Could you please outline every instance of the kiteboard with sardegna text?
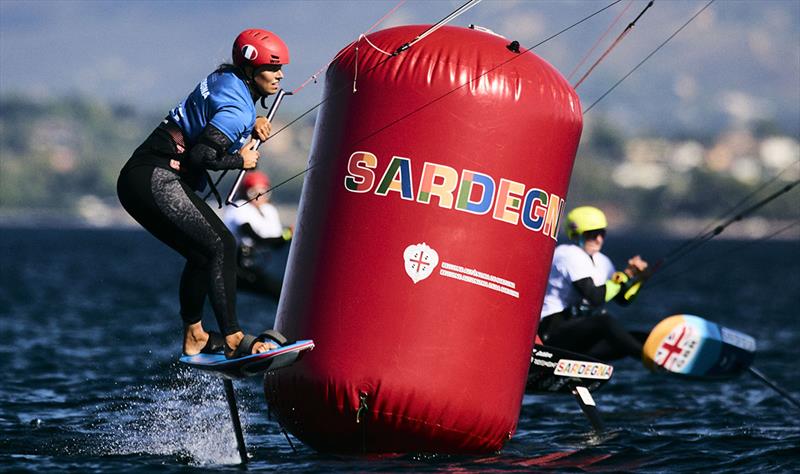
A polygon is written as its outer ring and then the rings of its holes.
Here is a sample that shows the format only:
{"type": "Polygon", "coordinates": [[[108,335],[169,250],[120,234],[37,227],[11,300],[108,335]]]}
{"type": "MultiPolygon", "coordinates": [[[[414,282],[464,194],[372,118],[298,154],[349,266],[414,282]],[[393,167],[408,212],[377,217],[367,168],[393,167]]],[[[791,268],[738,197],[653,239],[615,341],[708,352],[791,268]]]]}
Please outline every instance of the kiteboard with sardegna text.
{"type": "Polygon", "coordinates": [[[604,432],[604,426],[600,413],[592,396],[591,392],[603,386],[611,377],[613,373],[613,367],[589,356],[557,348],[540,344],[536,342],[531,354],[531,364],[525,390],[527,394],[557,393],[573,395],[596,432],[604,432]]]}
{"type": "MultiPolygon", "coordinates": [[[[648,333],[631,332],[634,336],[644,341],[642,359],[645,366],[655,372],[696,380],[727,380],[748,372],[775,391],[796,408],[800,408],[800,402],[790,393],[751,365],[755,359],[756,341],[751,336],[692,315],[675,315],[664,319],[648,333]]],[[[527,394],[558,393],[572,393],[597,432],[603,431],[602,420],[590,392],[599,389],[610,379],[614,368],[588,356],[540,344],[538,337],[531,356],[531,364],[525,390],[527,394]]]]}
{"type": "Polygon", "coordinates": [[[576,386],[582,386],[591,391],[596,391],[612,378],[614,367],[589,356],[554,347],[537,344],[532,349],[530,370],[528,376],[525,392],[529,394],[538,393],[572,393],[576,386]]]}
{"type": "Polygon", "coordinates": [[[670,373],[690,378],[709,379],[722,379],[735,377],[748,370],[755,357],[756,349],[756,342],[754,338],[741,332],[721,326],[694,315],[674,315],[663,320],[652,329],[644,345],[643,354],[643,364],[652,371],[670,373]]]}

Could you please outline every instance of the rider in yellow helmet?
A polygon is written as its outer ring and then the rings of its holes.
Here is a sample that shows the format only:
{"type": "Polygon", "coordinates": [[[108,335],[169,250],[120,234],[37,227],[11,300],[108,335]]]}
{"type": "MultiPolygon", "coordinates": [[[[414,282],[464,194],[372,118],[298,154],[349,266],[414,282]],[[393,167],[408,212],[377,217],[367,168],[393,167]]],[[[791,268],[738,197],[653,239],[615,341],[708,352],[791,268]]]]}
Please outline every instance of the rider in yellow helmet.
{"type": "Polygon", "coordinates": [[[607,220],[605,215],[600,209],[590,206],[583,206],[574,209],[567,214],[567,234],[569,239],[573,241],[579,240],[585,232],[605,230],[607,227],[607,220]]]}
{"type": "Polygon", "coordinates": [[[642,344],[618,323],[604,308],[606,302],[613,301],[625,305],[633,300],[641,286],[647,263],[637,255],[628,260],[628,266],[622,271],[616,271],[610,259],[601,252],[604,242],[608,224],[605,214],[597,207],[584,206],[573,209],[567,216],[567,233],[570,243],[557,246],[555,250],[542,309],[538,334],[545,344],[589,355],[604,360],[612,360],[626,356],[641,357],[642,344]]]}

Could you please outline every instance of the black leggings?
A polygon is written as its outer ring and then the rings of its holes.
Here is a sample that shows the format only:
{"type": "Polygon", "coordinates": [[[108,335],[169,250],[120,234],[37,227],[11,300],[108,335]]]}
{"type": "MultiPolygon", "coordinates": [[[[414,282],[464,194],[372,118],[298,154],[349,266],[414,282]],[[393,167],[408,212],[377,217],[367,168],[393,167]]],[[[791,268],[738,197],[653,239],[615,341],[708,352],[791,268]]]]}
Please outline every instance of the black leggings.
{"type": "Polygon", "coordinates": [[[596,315],[572,316],[569,312],[565,311],[547,317],[541,320],[538,332],[544,344],[584,354],[605,361],[615,360],[628,356],[638,359],[642,356],[642,343],[628,332],[615,318],[605,312],[596,315]]]}
{"type": "MultiPolygon", "coordinates": [[[[236,297],[236,254],[237,248],[235,239],[212,209],[173,171],[150,164],[133,164],[129,162],[120,175],[117,185],[119,199],[126,211],[149,232],[186,258],[186,263],[180,281],[180,314],[185,324],[193,324],[201,321],[204,301],[208,294],[219,327],[225,336],[240,331],[235,311],[236,297]]],[[[137,152],[140,156],[146,151],[141,148],[137,152]]]]}

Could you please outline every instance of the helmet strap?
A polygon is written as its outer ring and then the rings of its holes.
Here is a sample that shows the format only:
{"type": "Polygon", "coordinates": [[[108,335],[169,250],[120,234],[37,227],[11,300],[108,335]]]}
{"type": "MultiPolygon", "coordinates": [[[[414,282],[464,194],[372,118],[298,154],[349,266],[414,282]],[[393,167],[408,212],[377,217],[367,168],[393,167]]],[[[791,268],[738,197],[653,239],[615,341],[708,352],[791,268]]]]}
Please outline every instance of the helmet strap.
{"type": "Polygon", "coordinates": [[[250,77],[247,83],[254,101],[254,102],[258,99],[263,97],[258,90],[258,88],[255,82],[255,69],[253,69],[250,77]]]}

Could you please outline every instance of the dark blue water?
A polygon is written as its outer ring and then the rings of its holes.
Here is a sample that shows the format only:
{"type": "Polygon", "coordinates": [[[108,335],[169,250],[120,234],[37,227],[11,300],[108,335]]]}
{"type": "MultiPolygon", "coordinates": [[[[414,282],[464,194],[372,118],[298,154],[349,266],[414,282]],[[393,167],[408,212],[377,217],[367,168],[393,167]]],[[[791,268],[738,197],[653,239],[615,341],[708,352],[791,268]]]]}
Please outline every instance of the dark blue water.
{"type": "MultiPolygon", "coordinates": [[[[182,472],[215,469],[237,471],[238,456],[220,381],[179,367],[180,321],[176,313],[180,259],[143,231],[48,230],[1,229],[0,234],[0,366],[0,470],[75,472],[182,472]]],[[[318,454],[294,440],[298,452],[293,452],[276,423],[268,420],[259,379],[236,383],[253,471],[438,471],[743,472],[792,472],[800,469],[800,412],[748,374],[727,382],[687,382],[648,374],[635,360],[617,362],[614,380],[595,396],[609,430],[603,436],[594,435],[573,399],[548,396],[525,396],[517,433],[502,452],[484,456],[407,455],[374,457],[344,457],[318,454]]],[[[646,329],[672,313],[693,313],[753,335],[758,341],[757,368],[800,397],[800,242],[754,242],[713,241],[663,273],[672,277],[656,279],[631,308],[618,312],[630,327],[646,329]]],[[[244,294],[238,304],[243,325],[253,332],[272,325],[275,307],[268,301],[244,294]]],[[[607,243],[608,254],[621,260],[632,248],[653,259],[675,247],[676,241],[619,240],[607,243]]]]}

